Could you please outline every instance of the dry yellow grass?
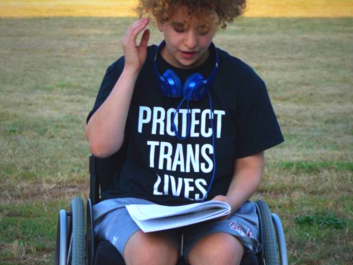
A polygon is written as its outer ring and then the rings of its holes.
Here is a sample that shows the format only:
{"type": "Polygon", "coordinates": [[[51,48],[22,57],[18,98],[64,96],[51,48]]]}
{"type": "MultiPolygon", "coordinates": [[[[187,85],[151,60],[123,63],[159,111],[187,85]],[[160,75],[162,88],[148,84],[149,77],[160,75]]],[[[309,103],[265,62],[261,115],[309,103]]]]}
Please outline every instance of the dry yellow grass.
{"type": "Polygon", "coordinates": [[[248,0],[248,11],[245,16],[254,17],[353,17],[353,0],[248,0]]]}
{"type": "MultiPolygon", "coordinates": [[[[20,0],[0,0],[0,17],[51,17],[74,16],[85,17],[89,16],[100,17],[122,17],[135,16],[134,10],[137,0],[105,0],[103,1],[95,0],[20,0]]],[[[353,17],[353,1],[351,0],[258,0],[249,0],[247,11],[245,14],[246,17],[353,17]]]]}
{"type": "Polygon", "coordinates": [[[65,16],[84,17],[90,16],[99,17],[126,17],[135,15],[134,10],[135,5],[138,1],[134,0],[105,0],[103,1],[95,0],[32,0],[0,0],[0,17],[61,17],[65,16]]]}
{"type": "MultiPolygon", "coordinates": [[[[0,224],[0,265],[48,265],[53,263],[57,216],[60,209],[68,209],[72,197],[79,195],[86,198],[89,190],[88,165],[89,150],[84,134],[86,116],[92,107],[107,66],[123,54],[120,40],[133,18],[60,18],[0,19],[0,224]]],[[[230,24],[226,31],[218,31],[215,43],[221,48],[249,63],[266,83],[286,141],[281,145],[266,152],[266,170],[260,188],[252,200],[263,199],[280,216],[285,230],[290,264],[303,265],[352,265],[353,241],[353,192],[353,119],[349,118],[353,112],[353,45],[353,18],[337,19],[274,19],[248,18],[230,24]],[[330,221],[333,225],[344,221],[347,225],[341,229],[308,224],[298,225],[295,218],[313,218],[322,213],[336,219],[325,219],[321,217],[321,221],[330,221]]],[[[156,27],[151,27],[151,44],[160,42],[161,36],[156,27]]]]}

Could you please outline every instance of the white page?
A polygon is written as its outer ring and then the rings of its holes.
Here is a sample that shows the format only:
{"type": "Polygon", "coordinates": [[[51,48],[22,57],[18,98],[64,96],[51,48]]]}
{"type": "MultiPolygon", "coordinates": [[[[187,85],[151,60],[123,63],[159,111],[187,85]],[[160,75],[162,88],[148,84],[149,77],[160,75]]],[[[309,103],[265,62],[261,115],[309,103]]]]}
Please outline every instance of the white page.
{"type": "Polygon", "coordinates": [[[158,218],[163,218],[176,215],[180,215],[190,213],[197,211],[204,211],[210,209],[224,209],[230,211],[230,207],[227,203],[219,201],[208,201],[203,203],[197,203],[180,206],[168,206],[153,204],[137,204],[127,205],[126,207],[129,213],[133,217],[138,220],[146,220],[158,218]]]}
{"type": "Polygon", "coordinates": [[[194,224],[213,219],[221,217],[227,215],[229,212],[225,210],[220,210],[216,211],[213,209],[209,210],[197,212],[176,216],[163,218],[153,219],[142,221],[133,218],[136,223],[141,229],[145,233],[158,231],[170,229],[189,225],[194,224]]]}
{"type": "Polygon", "coordinates": [[[135,222],[141,229],[142,231],[147,232],[159,231],[174,228],[185,226],[224,216],[230,213],[231,208],[227,203],[219,201],[210,201],[202,203],[196,203],[183,206],[167,206],[152,204],[147,204],[141,205],[137,204],[133,205],[127,205],[126,207],[130,215],[135,222]]]}

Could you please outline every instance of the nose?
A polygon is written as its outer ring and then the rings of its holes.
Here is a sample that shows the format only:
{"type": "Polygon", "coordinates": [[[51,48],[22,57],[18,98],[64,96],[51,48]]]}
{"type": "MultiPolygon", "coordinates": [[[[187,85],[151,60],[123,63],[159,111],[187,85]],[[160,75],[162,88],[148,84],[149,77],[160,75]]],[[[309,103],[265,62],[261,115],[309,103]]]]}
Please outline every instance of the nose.
{"type": "Polygon", "coordinates": [[[192,50],[196,47],[198,42],[197,39],[196,33],[192,30],[189,30],[187,33],[184,44],[188,47],[188,49],[192,50]]]}

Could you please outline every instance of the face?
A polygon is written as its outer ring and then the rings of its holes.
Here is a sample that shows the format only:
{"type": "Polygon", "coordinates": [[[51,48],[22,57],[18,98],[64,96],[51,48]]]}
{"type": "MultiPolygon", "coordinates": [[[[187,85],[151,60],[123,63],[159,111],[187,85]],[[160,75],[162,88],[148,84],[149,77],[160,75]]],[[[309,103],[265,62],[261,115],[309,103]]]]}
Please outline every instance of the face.
{"type": "Polygon", "coordinates": [[[190,20],[187,14],[188,12],[186,8],[179,8],[168,21],[162,23],[157,21],[158,28],[163,34],[167,45],[162,49],[161,54],[165,60],[174,66],[180,68],[187,69],[195,67],[203,63],[207,58],[209,53],[208,49],[217,31],[217,21],[208,22],[206,15],[199,18],[192,17],[190,20]]]}

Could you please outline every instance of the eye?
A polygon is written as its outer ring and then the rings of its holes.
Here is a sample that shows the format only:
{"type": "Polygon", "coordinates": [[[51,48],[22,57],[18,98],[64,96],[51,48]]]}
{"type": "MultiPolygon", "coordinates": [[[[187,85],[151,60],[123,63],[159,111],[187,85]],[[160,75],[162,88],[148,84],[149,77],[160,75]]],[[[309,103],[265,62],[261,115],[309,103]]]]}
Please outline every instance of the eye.
{"type": "Polygon", "coordinates": [[[184,25],[180,24],[174,24],[173,27],[176,32],[181,33],[185,31],[184,25]]]}
{"type": "Polygon", "coordinates": [[[179,33],[185,32],[184,31],[184,27],[174,27],[174,30],[179,33]]]}
{"type": "Polygon", "coordinates": [[[209,32],[209,26],[208,24],[204,24],[199,26],[198,26],[196,30],[198,34],[203,35],[207,35],[209,32]]]}
{"type": "Polygon", "coordinates": [[[185,31],[185,25],[183,23],[177,22],[172,22],[172,24],[173,28],[176,32],[181,33],[185,31]]]}

